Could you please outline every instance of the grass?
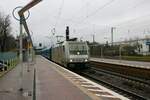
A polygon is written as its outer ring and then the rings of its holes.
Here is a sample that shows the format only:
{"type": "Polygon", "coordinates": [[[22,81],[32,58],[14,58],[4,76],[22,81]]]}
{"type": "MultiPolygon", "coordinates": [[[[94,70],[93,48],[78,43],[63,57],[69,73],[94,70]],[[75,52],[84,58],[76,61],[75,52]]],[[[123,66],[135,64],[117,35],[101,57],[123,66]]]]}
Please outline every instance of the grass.
{"type": "Polygon", "coordinates": [[[150,56],[122,56],[122,59],[126,60],[137,61],[141,61],[150,62],[150,56]]]}
{"type": "MultiPolygon", "coordinates": [[[[150,56],[122,56],[122,60],[136,61],[139,61],[150,62],[150,56]]],[[[119,56],[103,56],[104,58],[109,59],[115,59],[119,60],[119,56]]],[[[101,56],[90,56],[93,57],[99,58],[101,56]]]]}

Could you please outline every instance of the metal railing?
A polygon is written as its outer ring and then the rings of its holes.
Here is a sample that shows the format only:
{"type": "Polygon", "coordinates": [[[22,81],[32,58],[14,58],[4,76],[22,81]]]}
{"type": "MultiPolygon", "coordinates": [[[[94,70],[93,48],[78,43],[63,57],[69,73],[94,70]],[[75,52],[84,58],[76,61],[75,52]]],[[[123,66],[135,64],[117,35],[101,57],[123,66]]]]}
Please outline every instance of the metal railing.
{"type": "Polygon", "coordinates": [[[2,52],[4,53],[0,53],[0,77],[13,68],[18,64],[19,60],[16,52],[2,52]]]}

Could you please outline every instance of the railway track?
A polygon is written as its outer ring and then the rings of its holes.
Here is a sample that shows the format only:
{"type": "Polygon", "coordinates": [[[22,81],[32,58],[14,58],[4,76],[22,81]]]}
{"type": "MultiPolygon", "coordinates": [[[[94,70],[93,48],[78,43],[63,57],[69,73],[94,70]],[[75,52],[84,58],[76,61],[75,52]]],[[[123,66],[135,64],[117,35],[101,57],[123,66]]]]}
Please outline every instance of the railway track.
{"type": "Polygon", "coordinates": [[[129,76],[122,74],[107,70],[101,69],[100,68],[95,66],[96,67],[91,67],[91,68],[87,70],[82,72],[81,74],[86,77],[91,79],[99,83],[100,84],[104,85],[123,95],[128,97],[133,100],[145,100],[150,99],[149,92],[150,94],[150,90],[148,90],[148,93],[147,91],[143,93],[140,92],[143,91],[145,91],[147,89],[150,89],[150,85],[149,81],[140,79],[140,78],[129,76]],[[130,84],[131,86],[131,83],[133,87],[129,86],[129,87],[126,86],[130,84]],[[138,90],[139,87],[143,89],[144,90],[138,90]],[[137,88],[137,90],[136,91],[133,89],[137,88]]]}
{"type": "Polygon", "coordinates": [[[123,75],[130,76],[135,78],[144,80],[149,82],[150,84],[150,69],[141,68],[125,65],[121,65],[108,63],[102,62],[91,61],[90,63],[90,67],[95,67],[105,70],[113,72],[122,74],[123,75]]]}
{"type": "Polygon", "coordinates": [[[98,78],[92,75],[90,75],[86,73],[82,73],[82,75],[91,79],[99,83],[104,85],[117,92],[129,98],[129,99],[136,100],[146,100],[148,99],[135,93],[127,90],[118,86],[112,84],[106,81],[98,79],[98,78]]]}
{"type": "Polygon", "coordinates": [[[125,80],[132,81],[132,82],[146,87],[150,87],[150,85],[149,81],[143,80],[135,77],[124,75],[122,74],[109,71],[97,68],[93,68],[95,67],[91,68],[96,71],[98,71],[109,74],[110,75],[112,75],[116,77],[119,77],[125,80]]]}

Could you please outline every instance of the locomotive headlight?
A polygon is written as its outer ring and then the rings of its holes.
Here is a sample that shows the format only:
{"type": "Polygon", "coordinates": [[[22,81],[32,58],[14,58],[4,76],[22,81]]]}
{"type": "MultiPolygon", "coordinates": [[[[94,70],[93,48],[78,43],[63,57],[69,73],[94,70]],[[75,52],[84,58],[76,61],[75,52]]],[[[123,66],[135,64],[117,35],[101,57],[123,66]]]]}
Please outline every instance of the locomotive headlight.
{"type": "Polygon", "coordinates": [[[70,62],[72,62],[72,59],[70,59],[70,62]]]}
{"type": "Polygon", "coordinates": [[[89,60],[85,59],[85,63],[86,62],[89,60]]]}

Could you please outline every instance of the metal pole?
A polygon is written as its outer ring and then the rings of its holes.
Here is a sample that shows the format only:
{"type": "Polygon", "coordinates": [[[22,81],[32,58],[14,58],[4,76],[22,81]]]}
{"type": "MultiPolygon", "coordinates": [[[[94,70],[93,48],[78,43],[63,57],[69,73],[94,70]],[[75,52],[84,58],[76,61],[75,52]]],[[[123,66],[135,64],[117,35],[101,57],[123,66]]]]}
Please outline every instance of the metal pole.
{"type": "Polygon", "coordinates": [[[119,58],[121,61],[122,57],[122,53],[121,55],[122,48],[120,43],[119,50],[119,58]]]}
{"type": "Polygon", "coordinates": [[[21,15],[20,18],[20,51],[19,49],[20,55],[20,61],[21,65],[20,76],[20,89],[18,90],[23,91],[23,39],[22,35],[23,31],[23,25],[22,27],[23,23],[23,19],[21,15]]]}
{"type": "Polygon", "coordinates": [[[114,28],[112,26],[111,31],[111,41],[113,47],[113,30],[114,28]]]}
{"type": "Polygon", "coordinates": [[[101,58],[103,58],[103,46],[101,46],[101,58]]]}
{"type": "Polygon", "coordinates": [[[30,48],[30,43],[27,37],[27,72],[31,71],[29,69],[30,64],[28,63],[31,61],[31,57],[29,52],[30,48]]]}
{"type": "Polygon", "coordinates": [[[23,58],[23,39],[22,34],[23,32],[22,33],[23,29],[23,25],[22,27],[23,23],[23,20],[21,16],[20,18],[20,61],[22,64],[23,58]]]}
{"type": "Polygon", "coordinates": [[[114,37],[114,29],[116,29],[116,27],[111,27],[111,42],[113,47],[114,37]]]}
{"type": "Polygon", "coordinates": [[[95,35],[94,34],[92,35],[93,39],[93,44],[95,41],[95,35]]]}

